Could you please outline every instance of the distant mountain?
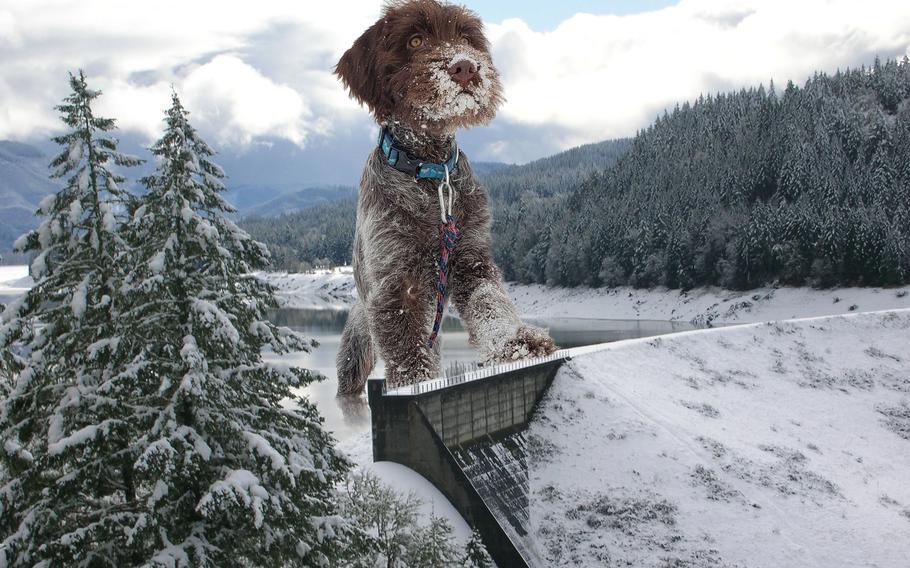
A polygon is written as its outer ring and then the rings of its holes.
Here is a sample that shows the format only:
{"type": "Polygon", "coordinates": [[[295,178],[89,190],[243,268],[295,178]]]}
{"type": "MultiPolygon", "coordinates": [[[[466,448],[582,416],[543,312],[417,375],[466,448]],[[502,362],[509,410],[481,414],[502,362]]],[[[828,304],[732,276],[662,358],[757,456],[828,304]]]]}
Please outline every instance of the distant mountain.
{"type": "Polygon", "coordinates": [[[244,217],[273,217],[299,211],[319,205],[355,196],[357,192],[353,186],[323,186],[319,187],[311,187],[299,190],[282,193],[264,202],[240,209],[240,214],[244,217]]]}
{"type": "Polygon", "coordinates": [[[474,167],[494,201],[514,201],[523,196],[536,195],[540,198],[573,191],[579,183],[593,172],[605,170],[613,165],[631,147],[631,139],[617,139],[579,146],[560,153],[521,165],[510,165],[487,170],[474,167]]]}
{"type": "Polygon", "coordinates": [[[475,162],[471,162],[471,166],[478,175],[483,175],[491,173],[510,167],[512,164],[497,162],[490,162],[479,161],[475,162]]]}
{"type": "Polygon", "coordinates": [[[10,251],[14,240],[20,235],[37,226],[37,219],[34,215],[40,201],[47,195],[58,191],[59,186],[48,178],[48,164],[51,158],[34,146],[10,141],[0,141],[0,251],[10,251]]]}
{"type": "MultiPolygon", "coordinates": [[[[22,234],[37,227],[39,220],[34,214],[41,200],[46,196],[59,190],[62,185],[61,181],[50,179],[48,164],[53,157],[36,145],[0,139],[0,253],[9,253],[15,239],[22,234]]],[[[352,186],[332,185],[318,185],[301,189],[301,185],[284,182],[270,183],[268,179],[259,184],[233,182],[233,169],[226,169],[229,176],[224,197],[237,208],[239,217],[258,216],[270,217],[293,212],[356,195],[356,190],[352,186]]],[[[137,179],[151,172],[151,165],[147,164],[126,173],[130,187],[137,191],[142,191],[137,179]]],[[[128,151],[147,158],[143,146],[134,140],[128,139],[128,151]]],[[[56,145],[45,144],[52,151],[56,151],[56,145]]],[[[233,164],[233,157],[228,157],[227,164],[233,164]]]]}
{"type": "MultiPolygon", "coordinates": [[[[320,205],[355,197],[358,189],[354,186],[340,185],[321,185],[298,189],[289,190],[281,186],[258,187],[246,185],[230,187],[225,196],[237,209],[241,218],[263,217],[268,218],[297,212],[320,205]]],[[[495,162],[472,162],[472,167],[481,178],[498,172],[517,167],[510,164],[495,162]]]]}

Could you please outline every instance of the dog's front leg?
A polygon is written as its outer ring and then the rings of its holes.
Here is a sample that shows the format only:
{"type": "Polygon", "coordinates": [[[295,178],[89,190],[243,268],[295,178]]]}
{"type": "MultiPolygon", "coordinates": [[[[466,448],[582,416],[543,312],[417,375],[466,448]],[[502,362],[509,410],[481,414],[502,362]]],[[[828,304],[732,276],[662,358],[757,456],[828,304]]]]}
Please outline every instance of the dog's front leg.
{"type": "Polygon", "coordinates": [[[433,282],[431,272],[425,275],[410,273],[405,275],[391,274],[381,279],[367,301],[370,316],[371,334],[385,365],[386,385],[391,388],[414,383],[434,377],[438,370],[438,355],[428,347],[429,327],[433,313],[431,309],[432,305],[429,295],[433,292],[433,282]]]}
{"type": "Polygon", "coordinates": [[[506,361],[529,357],[543,356],[555,351],[556,347],[553,341],[544,330],[526,324],[521,321],[503,286],[500,273],[492,259],[488,232],[479,227],[475,230],[467,229],[458,243],[452,267],[452,299],[469,334],[469,341],[478,348],[484,362],[506,361]]]}

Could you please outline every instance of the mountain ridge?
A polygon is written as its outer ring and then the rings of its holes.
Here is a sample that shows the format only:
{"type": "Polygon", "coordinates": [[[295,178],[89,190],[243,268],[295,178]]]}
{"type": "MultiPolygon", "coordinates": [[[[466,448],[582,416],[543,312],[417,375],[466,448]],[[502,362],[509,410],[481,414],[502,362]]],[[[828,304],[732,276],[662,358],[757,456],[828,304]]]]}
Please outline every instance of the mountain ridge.
{"type": "Polygon", "coordinates": [[[50,179],[48,165],[50,158],[39,149],[28,144],[0,139],[0,251],[9,251],[13,242],[18,236],[37,226],[37,219],[34,214],[40,201],[46,196],[59,190],[59,184],[50,179]]]}

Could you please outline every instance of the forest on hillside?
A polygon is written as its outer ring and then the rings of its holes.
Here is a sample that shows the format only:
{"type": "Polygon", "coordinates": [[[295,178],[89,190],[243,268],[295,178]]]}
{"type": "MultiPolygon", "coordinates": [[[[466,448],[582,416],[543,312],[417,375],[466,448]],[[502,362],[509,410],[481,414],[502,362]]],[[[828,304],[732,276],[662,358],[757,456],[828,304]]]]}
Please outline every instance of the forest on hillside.
{"type": "MultiPolygon", "coordinates": [[[[910,279],[910,62],[906,57],[829,75],[818,72],[801,87],[789,82],[780,94],[774,85],[703,97],[667,112],[633,139],[584,146],[530,164],[496,169],[480,175],[492,198],[494,255],[507,280],[562,286],[616,286],[688,288],[710,284],[741,290],[771,283],[825,287],[837,285],[877,286],[904,283],[910,279]]],[[[243,226],[272,249],[278,268],[293,270],[349,262],[354,223],[354,200],[345,200],[276,219],[248,219],[243,226]]]]}
{"type": "MultiPolygon", "coordinates": [[[[564,201],[570,191],[592,173],[609,167],[628,150],[631,140],[622,139],[580,146],[564,152],[523,165],[506,165],[478,163],[472,165],[491,197],[494,220],[494,242],[505,242],[513,237],[514,228],[503,222],[512,217],[524,206],[552,212],[553,206],[564,201]]],[[[252,216],[243,220],[241,226],[257,239],[267,244],[271,253],[273,270],[301,271],[316,267],[350,264],[356,213],[356,199],[343,199],[276,217],[252,216]]]]}
{"type": "MultiPolygon", "coordinates": [[[[566,286],[591,285],[686,288],[715,284],[740,290],[774,282],[786,285],[890,285],[907,282],[910,273],[910,63],[906,57],[901,61],[875,62],[873,67],[813,76],[802,89],[790,83],[781,94],[761,87],[699,100],[676,109],[636,136],[629,152],[613,168],[590,176],[565,204],[554,222],[538,231],[532,247],[501,251],[507,275],[514,279],[566,286]]],[[[527,209],[525,219],[537,214],[527,209]]]]}

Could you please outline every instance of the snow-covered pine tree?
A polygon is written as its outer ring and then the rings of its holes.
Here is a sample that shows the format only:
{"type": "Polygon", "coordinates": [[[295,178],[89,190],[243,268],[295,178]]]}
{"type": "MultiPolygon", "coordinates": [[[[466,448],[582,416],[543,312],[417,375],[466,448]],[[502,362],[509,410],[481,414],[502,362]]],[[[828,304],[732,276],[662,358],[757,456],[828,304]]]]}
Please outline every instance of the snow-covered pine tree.
{"type": "Polygon", "coordinates": [[[134,251],[124,289],[131,301],[119,324],[123,331],[121,351],[133,354],[115,396],[131,407],[133,416],[128,449],[135,460],[122,487],[133,513],[120,527],[121,553],[114,564],[145,563],[166,566],[331,566],[344,556],[348,527],[338,515],[334,486],[348,470],[348,463],[337,451],[314,406],[291,391],[318,378],[307,370],[265,363],[261,351],[307,350],[314,344],[266,321],[265,311],[276,306],[271,287],[248,273],[267,264],[268,250],[224,216],[234,210],[221,196],[223,172],[211,159],[213,152],[188,122],[188,114],[175,93],[165,117],[165,134],[151,149],[157,160],[156,172],[142,180],[148,189],[133,214],[127,234],[134,251]]]}
{"type": "Polygon", "coordinates": [[[416,530],[409,544],[406,558],[407,566],[415,568],[446,568],[460,565],[460,551],[456,548],[452,525],[446,518],[433,515],[430,520],[429,524],[416,530]]]}
{"type": "Polygon", "coordinates": [[[53,139],[64,149],[52,162],[53,176],[66,179],[65,188],[43,200],[37,214],[45,216],[38,229],[16,240],[18,251],[38,253],[30,268],[36,286],[8,306],[0,319],[0,346],[7,368],[16,372],[9,394],[0,400],[0,431],[4,449],[0,458],[9,476],[0,489],[0,567],[42,565],[44,560],[57,560],[53,565],[74,565],[68,548],[90,542],[85,551],[104,547],[108,532],[117,528],[122,500],[122,480],[118,473],[129,425],[128,411],[108,395],[113,377],[110,354],[117,347],[113,331],[117,315],[121,275],[116,260],[124,253],[124,244],[117,230],[129,196],[118,185],[125,180],[111,167],[137,165],[141,160],[118,153],[116,140],[107,134],[116,127],[112,119],[95,116],[91,105],[101,92],[89,89],[82,72],[69,78],[72,91],[57,108],[70,131],[53,139]]]}
{"type": "MultiPolygon", "coordinates": [[[[345,487],[340,493],[343,514],[353,519],[361,531],[355,535],[356,552],[352,552],[346,560],[338,564],[351,568],[448,568],[454,566],[472,567],[468,559],[481,557],[486,551],[477,535],[473,538],[476,542],[463,549],[457,543],[451,523],[445,518],[432,515],[426,524],[421,523],[420,507],[423,502],[412,493],[403,494],[390,487],[369,471],[359,471],[349,476],[345,487]]],[[[478,564],[478,566],[494,566],[491,559],[489,564],[478,564]]]]}
{"type": "Polygon", "coordinates": [[[462,566],[466,568],[494,568],[495,564],[483,542],[478,530],[474,529],[470,538],[465,547],[465,552],[462,563],[462,566]]]}

